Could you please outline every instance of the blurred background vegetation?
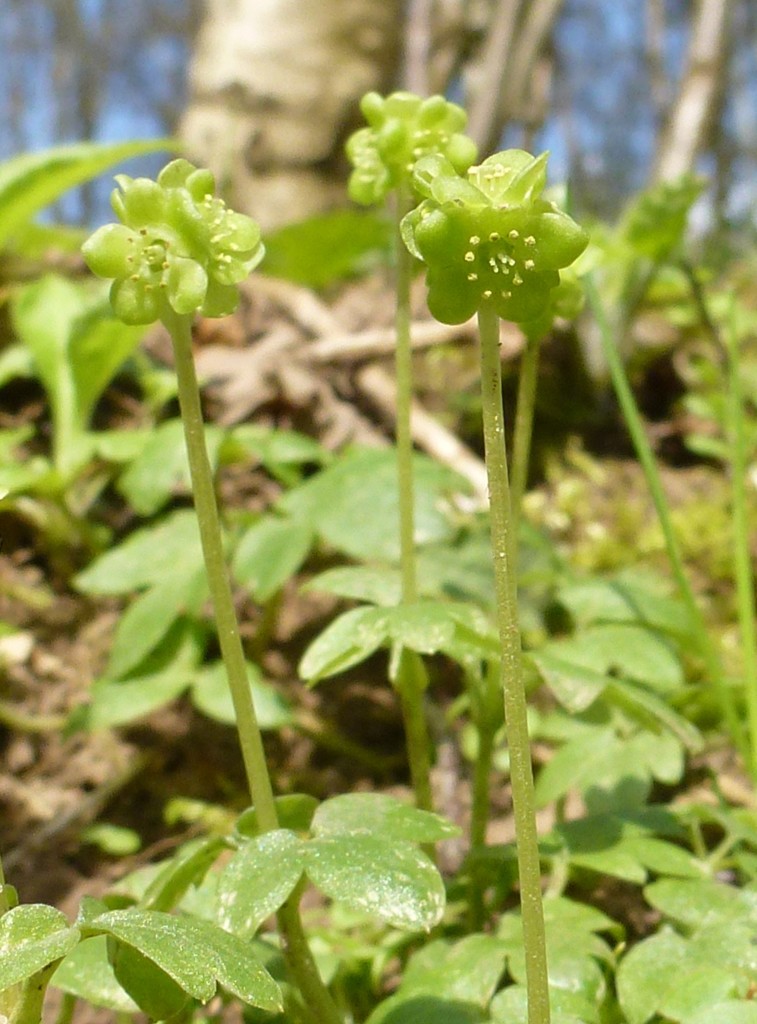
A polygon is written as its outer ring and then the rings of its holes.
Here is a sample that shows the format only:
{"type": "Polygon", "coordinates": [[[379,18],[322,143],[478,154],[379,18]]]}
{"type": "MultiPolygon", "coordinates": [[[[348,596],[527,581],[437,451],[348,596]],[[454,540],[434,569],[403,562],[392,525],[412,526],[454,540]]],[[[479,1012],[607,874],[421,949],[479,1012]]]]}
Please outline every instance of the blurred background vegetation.
{"type": "MultiPolygon", "coordinates": [[[[757,3],[747,0],[447,0],[2,0],[0,83],[0,158],[79,138],[106,141],[180,133],[191,156],[214,166],[231,197],[269,227],[345,202],[343,141],[358,122],[357,99],[367,88],[446,92],[469,109],[471,132],[485,151],[503,144],[550,149],[552,179],[569,181],[575,206],[583,212],[612,218],[634,190],[692,169],[703,171],[712,184],[694,220],[701,230],[736,228],[743,243],[753,242],[752,212],[757,191],[757,3]]],[[[110,183],[103,180],[69,196],[54,214],[71,222],[94,223],[105,220],[110,183]]],[[[163,159],[156,155],[144,168],[151,172],[163,159]]]]}

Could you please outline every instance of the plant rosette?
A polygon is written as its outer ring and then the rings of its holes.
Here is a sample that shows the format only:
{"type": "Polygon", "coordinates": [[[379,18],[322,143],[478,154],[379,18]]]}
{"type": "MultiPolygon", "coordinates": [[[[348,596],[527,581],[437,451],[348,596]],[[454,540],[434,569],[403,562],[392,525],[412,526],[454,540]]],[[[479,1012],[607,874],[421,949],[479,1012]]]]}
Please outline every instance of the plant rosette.
{"type": "Polygon", "coordinates": [[[348,184],[349,195],[355,201],[364,205],[380,203],[390,191],[411,182],[412,169],[416,161],[431,154],[443,154],[457,173],[464,173],[477,157],[475,142],[461,133],[467,122],[467,115],[461,107],[437,95],[425,99],[408,92],[396,92],[387,97],[371,92],[362,97],[361,110],[369,126],[355,132],[347,142],[346,152],[354,168],[348,184]]]}
{"type": "Polygon", "coordinates": [[[428,306],[435,318],[446,324],[461,323],[489,304],[500,318],[523,324],[541,317],[560,278],[559,270],[569,266],[587,246],[588,234],[554,203],[542,198],[546,177],[547,152],[535,157],[522,150],[513,149],[497,153],[467,171],[467,179],[460,176],[451,162],[438,154],[419,159],[412,172],[415,186],[425,199],[402,220],[402,236],[410,252],[427,265],[428,306]]]}
{"type": "Polygon", "coordinates": [[[114,311],[126,324],[147,324],[174,314],[187,315],[198,311],[209,317],[225,316],[234,311],[239,301],[237,286],[262,259],[264,252],[258,225],[250,217],[228,210],[223,200],[215,196],[215,181],[210,171],[196,168],[184,158],[171,161],[155,180],[117,175],[118,186],[110,200],[120,222],[100,227],[81,248],[86,262],[97,276],[114,279],[110,297],[114,311]]]}

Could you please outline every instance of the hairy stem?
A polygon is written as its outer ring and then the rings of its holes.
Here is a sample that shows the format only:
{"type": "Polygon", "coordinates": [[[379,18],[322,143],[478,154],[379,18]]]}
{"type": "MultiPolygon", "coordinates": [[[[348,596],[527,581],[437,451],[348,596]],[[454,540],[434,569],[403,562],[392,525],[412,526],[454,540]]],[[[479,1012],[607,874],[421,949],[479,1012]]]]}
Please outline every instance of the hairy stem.
{"type": "Polygon", "coordinates": [[[550,1016],[545,934],[542,902],[540,865],[535,813],[535,803],[517,601],[516,542],[512,521],[512,509],[508,475],[502,398],[498,317],[490,308],[484,307],[478,312],[481,347],[483,428],[489,491],[497,620],[502,652],[502,680],[516,836],[528,998],[528,1024],[549,1024],[550,1016]]]}
{"type": "Polygon", "coordinates": [[[540,339],[527,337],[521,358],[513,441],[511,483],[511,493],[513,520],[517,538],[517,525],[520,517],[523,498],[526,490],[530,458],[539,363],[540,339]]]}
{"type": "Polygon", "coordinates": [[[476,858],[486,845],[486,834],[490,811],[490,783],[494,751],[494,741],[501,719],[501,685],[499,665],[489,661],[484,668],[484,677],[478,684],[482,689],[475,711],[474,718],[477,729],[478,745],[473,777],[470,834],[470,845],[472,857],[470,884],[470,920],[472,931],[481,931],[484,924],[484,877],[476,858]],[[493,707],[495,700],[500,708],[493,707]]]}
{"type": "Polygon", "coordinates": [[[707,672],[715,688],[728,729],[734,743],[743,754],[747,755],[743,730],[740,724],[734,697],[726,682],[720,658],[687,575],[680,547],[673,526],[670,511],[652,450],[644,429],[643,423],[602,303],[593,281],[588,275],[584,280],[586,297],[593,312],[599,329],[603,349],[619,404],[647,483],[662,531],[669,560],[682,599],[687,609],[693,637],[707,672]]]}
{"type": "MultiPolygon", "coordinates": [[[[401,582],[402,586],[402,603],[409,604],[418,600],[416,571],[413,460],[413,446],[411,430],[411,409],[413,389],[412,367],[410,291],[412,272],[412,259],[400,235],[400,221],[411,205],[411,198],[406,189],[400,188],[396,196],[395,255],[396,262],[395,367],[397,391],[396,428],[401,582]]],[[[427,722],[424,713],[425,669],[418,653],[405,650],[401,657],[395,684],[400,695],[412,783],[417,805],[424,810],[432,810],[432,797],[430,781],[430,748],[427,722]]]]}
{"type": "Polygon", "coordinates": [[[728,429],[731,451],[732,500],[733,516],[733,552],[739,623],[744,665],[744,684],[748,719],[750,770],[753,778],[757,778],[757,635],[753,569],[751,562],[746,488],[747,470],[746,442],[744,428],[745,415],[741,383],[738,335],[731,321],[728,340],[728,429]]]}
{"type": "Polygon", "coordinates": [[[238,735],[249,788],[262,830],[267,831],[278,827],[278,819],[260,731],[254,707],[225,558],[221,527],[211,469],[207,453],[198,386],[191,349],[191,321],[189,317],[175,316],[166,325],[172,337],[178,383],[178,391],[194,497],[206,570],[217,626],[220,649],[227,673],[237,724],[238,735]]]}
{"type": "MultiPolygon", "coordinates": [[[[278,828],[278,818],[260,730],[258,725],[247,674],[247,670],[223,547],[222,534],[211,469],[207,453],[199,392],[191,347],[191,318],[178,315],[165,322],[173,341],[179,398],[205,565],[215,614],[220,648],[228,678],[248,785],[262,832],[278,828]]],[[[302,929],[297,897],[293,894],[279,911],[278,918],[290,970],[307,1004],[318,1007],[319,1020],[326,1024],[342,1024],[340,1016],[320,977],[302,929]]]]}

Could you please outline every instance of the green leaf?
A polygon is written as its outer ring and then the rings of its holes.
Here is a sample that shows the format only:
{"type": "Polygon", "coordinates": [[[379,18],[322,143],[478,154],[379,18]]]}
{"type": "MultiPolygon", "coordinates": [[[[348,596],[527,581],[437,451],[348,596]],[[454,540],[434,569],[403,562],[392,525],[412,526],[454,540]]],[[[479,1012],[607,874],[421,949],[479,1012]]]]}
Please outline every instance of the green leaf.
{"type": "Polygon", "coordinates": [[[313,542],[312,530],[308,525],[296,520],[269,516],[262,519],[244,533],[236,549],[232,564],[232,570],[237,581],[247,588],[255,599],[262,603],[269,601],[298,570],[306,559],[313,542]]]}
{"type": "Polygon", "coordinates": [[[654,691],[663,695],[673,692],[684,684],[684,676],[680,661],[668,642],[649,630],[639,626],[622,624],[606,624],[586,628],[567,639],[550,642],[539,650],[539,656],[547,654],[579,668],[585,668],[596,673],[635,680],[644,684],[654,691]]]}
{"type": "Polygon", "coordinates": [[[539,774],[536,783],[537,802],[542,805],[557,799],[573,788],[588,796],[594,810],[611,809],[617,804],[628,805],[639,804],[647,797],[653,777],[665,782],[676,782],[681,776],[684,765],[683,752],[679,740],[671,734],[639,731],[629,737],[619,735],[611,727],[599,727],[587,734],[580,735],[561,746],[539,774]]]}
{"type": "MultiPolygon", "coordinates": [[[[551,986],[549,991],[551,1012],[550,1019],[551,1024],[601,1024],[598,1007],[587,1000],[581,993],[551,986]]],[[[490,1024],[528,1024],[528,1001],[526,985],[509,985],[495,996],[490,1007],[490,1024]]]]}
{"type": "Polygon", "coordinates": [[[645,1024],[656,1012],[667,1019],[687,1022],[719,1002],[746,996],[757,969],[757,953],[754,942],[754,925],[740,920],[723,920],[714,915],[706,925],[688,937],[681,937],[667,927],[635,946],[621,963],[616,977],[620,1002],[630,1024],[645,1024]]]}
{"type": "Polygon", "coordinates": [[[401,576],[399,570],[385,567],[353,566],[340,566],[321,573],[310,579],[302,588],[303,592],[322,592],[345,598],[386,607],[399,605],[401,597],[401,576]]]}
{"type": "Polygon", "coordinates": [[[577,664],[570,658],[570,651],[563,652],[554,644],[529,653],[527,657],[556,698],[565,709],[574,714],[586,710],[604,691],[610,680],[604,674],[586,666],[577,664]]]}
{"type": "Polygon", "coordinates": [[[312,821],[312,831],[316,836],[361,835],[371,835],[382,839],[424,843],[434,843],[460,834],[460,828],[438,815],[418,809],[386,794],[374,793],[349,793],[334,797],[321,804],[316,811],[312,821]]]}
{"type": "Polygon", "coordinates": [[[629,1024],[644,1024],[651,1019],[670,989],[679,985],[681,980],[681,967],[686,955],[686,941],[668,928],[664,928],[650,938],[638,944],[623,958],[617,973],[617,985],[619,1001],[629,1024]]]}
{"type": "Polygon", "coordinates": [[[79,929],[70,926],[66,916],[52,907],[41,904],[26,904],[15,907],[0,917],[0,992],[31,977],[68,953],[77,945],[80,937],[79,929]]]}
{"type": "Polygon", "coordinates": [[[218,922],[220,926],[244,938],[254,935],[262,923],[282,905],[296,886],[303,872],[305,859],[302,841],[291,831],[279,829],[268,832],[249,840],[224,868],[218,885],[218,922]]]}
{"type": "Polygon", "coordinates": [[[687,1020],[684,1024],[712,1024],[713,1020],[720,1024],[757,1024],[757,1005],[754,1001],[736,1000],[728,1000],[708,1005],[703,1004],[698,1011],[687,1020]]]}
{"type": "Polygon", "coordinates": [[[202,645],[198,630],[188,623],[179,622],[169,633],[158,649],[152,653],[143,666],[142,674],[118,681],[103,679],[96,681],[92,689],[92,702],[89,719],[90,728],[99,729],[125,724],[149,713],[179,696],[192,683],[202,652],[202,645]]]}
{"type": "Polygon", "coordinates": [[[152,1020],[165,1021],[181,1013],[190,1001],[184,988],[150,958],[131,945],[116,941],[109,936],[107,942],[108,954],[113,964],[114,974],[118,983],[129,995],[143,1012],[152,1020]]]}
{"type": "MultiPolygon", "coordinates": [[[[204,667],[195,674],[191,690],[191,699],[196,708],[208,717],[227,725],[233,725],[237,722],[225,667],[222,661],[204,667]]],[[[275,730],[292,723],[293,715],[290,705],[274,686],[263,681],[260,670],[256,665],[247,661],[247,672],[259,727],[264,730],[275,730]]]]}
{"type": "Polygon", "coordinates": [[[105,822],[96,822],[80,831],[80,843],[95,845],[103,852],[113,857],[124,857],[135,853],[141,848],[141,839],[139,833],[133,829],[105,822]]]}
{"type": "MultiPolygon", "coordinates": [[[[183,427],[181,419],[170,419],[156,428],[139,455],[119,478],[118,490],[141,516],[151,516],[177,496],[191,493],[191,481],[183,427]]],[[[205,427],[205,440],[211,467],[215,471],[224,434],[222,429],[213,425],[205,427]]]]}
{"type": "Polygon", "coordinates": [[[98,298],[93,305],[91,292],[59,276],[47,275],[23,289],[13,303],[12,311],[15,330],[32,354],[37,371],[50,399],[54,422],[54,459],[56,467],[64,474],[73,473],[89,456],[89,449],[84,435],[95,405],[117,370],[139,342],[144,330],[127,327],[112,317],[108,306],[98,298]]]}
{"type": "MultiPolygon", "coordinates": [[[[595,932],[613,926],[606,917],[597,919],[590,915],[583,915],[574,903],[568,899],[559,898],[544,900],[549,982],[554,991],[568,989],[580,995],[592,1006],[599,1006],[606,996],[606,983],[602,963],[611,963],[612,955],[608,946],[595,932]]],[[[508,960],[508,971],[517,983],[524,983],[526,979],[525,955],[522,938],[522,923],[519,912],[503,915],[498,928],[498,936],[502,940],[508,960]]]]}
{"type": "Polygon", "coordinates": [[[134,532],[121,544],[94,561],[75,579],[76,587],[85,593],[98,594],[121,594],[144,588],[163,581],[172,574],[182,579],[204,564],[196,515],[193,511],[182,509],[164,516],[158,525],[145,527],[134,532]]]}
{"type": "Polygon", "coordinates": [[[411,994],[429,994],[447,1000],[479,1006],[483,1011],[487,1007],[505,970],[508,949],[506,944],[496,937],[488,934],[473,934],[454,942],[441,939],[432,942],[413,955],[403,973],[400,991],[405,998],[411,994]]]}
{"type": "Polygon", "coordinates": [[[651,872],[701,880],[707,868],[682,847],[651,835],[649,830],[629,817],[609,814],[598,814],[556,826],[552,834],[563,844],[573,866],[621,878],[627,881],[642,884],[651,872]]]}
{"type": "Polygon", "coordinates": [[[356,910],[378,918],[397,928],[428,931],[441,919],[445,901],[444,885],[437,870],[428,857],[413,845],[403,841],[391,842],[372,836],[350,834],[346,836],[318,837],[307,843],[305,849],[305,869],[312,882],[326,895],[356,910]]]}
{"type": "Polygon", "coordinates": [[[165,638],[178,619],[186,615],[196,615],[208,595],[207,579],[203,567],[191,568],[184,577],[175,572],[134,599],[120,618],[109,657],[106,674],[111,679],[123,678],[141,665],[144,660],[165,638]]]}
{"type": "Polygon", "coordinates": [[[391,224],[385,217],[372,213],[363,213],[351,210],[339,210],[321,214],[282,228],[266,236],[266,253],[264,268],[267,273],[316,288],[365,272],[379,263],[387,261],[391,247],[391,224]]]}
{"type": "Polygon", "coordinates": [[[333,620],[306,650],[298,668],[298,674],[305,680],[311,683],[343,671],[365,660],[381,647],[387,636],[386,611],[382,609],[364,607],[349,610],[333,620]]]}
{"type": "MultiPolygon", "coordinates": [[[[309,831],[314,813],[318,806],[318,800],[308,794],[295,793],[277,797],[274,801],[280,827],[295,832],[305,832],[309,831]]],[[[260,827],[254,807],[250,807],[241,814],[237,820],[234,830],[241,836],[255,838],[260,832],[260,827]]]]}
{"type": "Polygon", "coordinates": [[[166,139],[111,144],[83,143],[53,148],[34,153],[22,154],[4,162],[0,167],[0,247],[6,246],[13,234],[38,212],[58,198],[70,188],[92,179],[110,167],[138,155],[166,150],[172,146],[171,141],[166,139]]]}
{"type": "Polygon", "coordinates": [[[64,958],[51,979],[51,985],[70,995],[88,1002],[94,1006],[120,1013],[131,1014],[137,1012],[139,1008],[117,981],[107,950],[107,939],[104,935],[83,940],[64,958]]]}
{"type": "Polygon", "coordinates": [[[704,878],[697,881],[664,879],[646,886],[644,897],[667,917],[687,928],[704,927],[714,920],[745,920],[757,926],[757,892],[750,889],[740,889],[704,878]]]}
{"type": "Polygon", "coordinates": [[[302,468],[308,465],[322,466],[332,461],[333,454],[311,437],[294,431],[251,424],[243,424],[229,432],[222,448],[222,458],[231,461],[238,461],[241,456],[252,456],[287,487],[291,487],[300,482],[302,477],[302,468]]]}
{"type": "Polygon", "coordinates": [[[159,872],[145,891],[140,902],[144,908],[149,910],[168,911],[176,907],[190,886],[197,885],[202,882],[211,866],[227,845],[225,840],[217,836],[211,836],[194,843],[185,843],[159,872]]]}
{"type": "Polygon", "coordinates": [[[594,578],[561,586],[557,592],[556,598],[571,614],[578,629],[599,623],[636,623],[680,637],[690,636],[691,625],[689,615],[681,601],[661,592],[662,582],[639,573],[626,572],[609,579],[594,578]]]}
{"type": "Polygon", "coordinates": [[[395,994],[382,1002],[370,1015],[365,1024],[482,1024],[488,1016],[477,1006],[439,998],[433,995],[409,995],[395,994]]]}
{"type": "MultiPolygon", "coordinates": [[[[396,474],[396,453],[392,450],[356,449],[349,451],[324,470],[281,498],[278,505],[281,510],[310,524],[323,540],[335,549],[359,561],[398,561],[399,547],[397,525],[399,515],[396,474]]],[[[419,545],[450,539],[454,531],[452,520],[444,511],[444,497],[455,491],[465,491],[468,485],[449,470],[422,456],[417,456],[414,461],[416,493],[415,542],[419,545]]]]}
{"type": "Polygon", "coordinates": [[[247,944],[209,922],[152,911],[130,908],[103,913],[87,922],[87,930],[110,935],[139,952],[161,970],[189,995],[206,1003],[215,993],[217,982],[244,1001],[271,1012],[280,1010],[282,1005],[278,987],[254,956],[247,944]]]}

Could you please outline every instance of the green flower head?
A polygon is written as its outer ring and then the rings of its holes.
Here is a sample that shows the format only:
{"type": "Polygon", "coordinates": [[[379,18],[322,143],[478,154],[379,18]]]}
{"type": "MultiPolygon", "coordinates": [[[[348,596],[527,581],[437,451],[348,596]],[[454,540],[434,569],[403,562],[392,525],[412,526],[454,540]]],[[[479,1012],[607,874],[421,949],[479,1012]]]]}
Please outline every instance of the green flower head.
{"type": "Polygon", "coordinates": [[[402,220],[402,235],[411,253],[427,264],[428,307],[434,316],[443,323],[462,323],[485,304],[490,304],[501,318],[524,324],[541,317],[549,303],[551,292],[560,282],[559,270],[569,266],[586,247],[589,236],[553,203],[542,198],[548,153],[535,158],[523,150],[508,150],[489,157],[481,165],[468,169],[467,178],[462,178],[448,160],[440,156],[423,157],[415,166],[413,174],[418,191],[426,198],[402,220]]]}
{"type": "Polygon", "coordinates": [[[170,162],[155,180],[118,175],[115,179],[118,185],[110,200],[120,222],[100,227],[81,247],[89,268],[99,277],[112,278],[111,303],[118,317],[128,324],[150,324],[171,312],[184,315],[200,311],[204,316],[219,317],[233,312],[239,301],[237,286],[265,255],[258,226],[251,218],[231,211],[214,193],[216,184],[210,171],[198,169],[182,158],[170,162]]]}
{"type": "Polygon", "coordinates": [[[348,184],[349,194],[354,201],[366,205],[381,202],[391,190],[405,183],[412,184],[411,175],[414,164],[419,158],[433,154],[442,154],[458,172],[463,173],[477,157],[477,150],[473,141],[461,133],[468,119],[462,108],[438,95],[425,99],[407,92],[396,92],[385,98],[372,91],[364,96],[360,107],[369,126],[355,132],[347,142],[346,152],[354,168],[348,184]]]}

